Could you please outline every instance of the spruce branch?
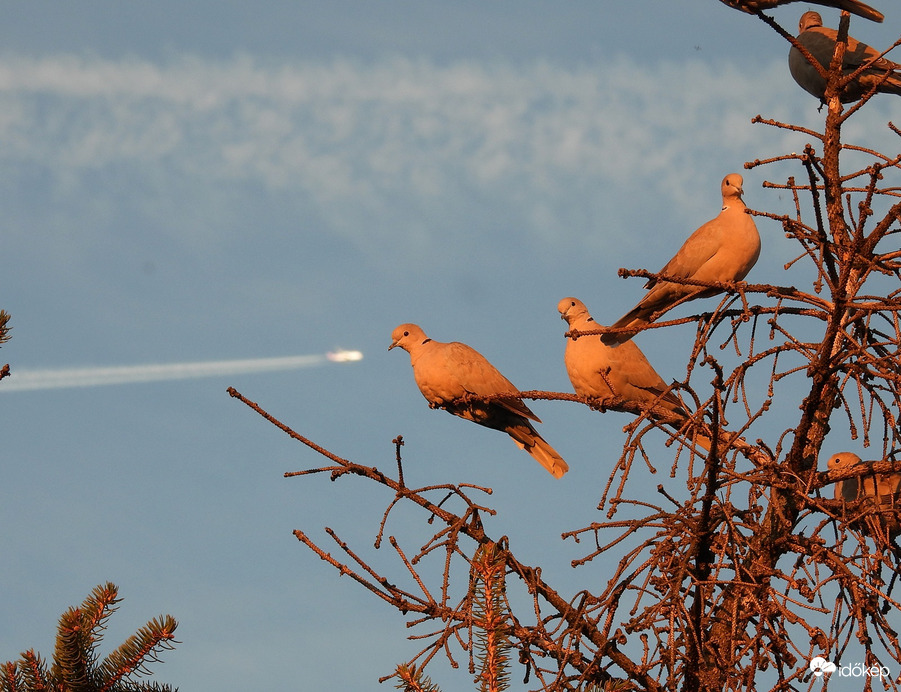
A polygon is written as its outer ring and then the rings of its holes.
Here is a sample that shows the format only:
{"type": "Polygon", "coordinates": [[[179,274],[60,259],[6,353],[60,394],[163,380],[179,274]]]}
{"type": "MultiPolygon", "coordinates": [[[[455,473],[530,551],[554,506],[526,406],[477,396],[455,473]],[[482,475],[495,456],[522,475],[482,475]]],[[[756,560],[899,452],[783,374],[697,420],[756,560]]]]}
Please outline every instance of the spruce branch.
{"type": "Polygon", "coordinates": [[[439,687],[433,684],[428,676],[425,676],[421,668],[418,668],[414,665],[401,664],[397,668],[394,675],[399,681],[396,688],[405,692],[441,692],[439,687]]]}
{"type": "Polygon", "coordinates": [[[478,546],[472,561],[473,625],[476,630],[476,648],[481,662],[476,678],[480,692],[498,692],[509,689],[509,653],[511,646],[509,639],[508,611],[505,600],[505,578],[506,564],[502,553],[492,541],[478,546]]]}
{"type": "Polygon", "coordinates": [[[108,619],[117,608],[119,588],[109,582],[94,588],[80,607],[69,608],[60,618],[52,665],[48,668],[41,656],[32,650],[25,651],[18,662],[6,662],[0,670],[0,692],[171,692],[171,687],[151,682],[138,682],[132,678],[151,674],[147,665],[160,661],[159,654],[164,650],[175,648],[174,632],[177,622],[169,615],[153,619],[127,640],[98,665],[99,655],[97,650],[108,619]]]}

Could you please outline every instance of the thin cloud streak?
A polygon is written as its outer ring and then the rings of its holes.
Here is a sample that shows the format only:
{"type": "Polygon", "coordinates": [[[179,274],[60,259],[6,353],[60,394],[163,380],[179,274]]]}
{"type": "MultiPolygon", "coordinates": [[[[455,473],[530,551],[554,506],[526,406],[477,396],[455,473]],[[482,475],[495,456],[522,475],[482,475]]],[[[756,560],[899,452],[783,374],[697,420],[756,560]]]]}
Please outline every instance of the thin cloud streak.
{"type": "Polygon", "coordinates": [[[117,366],[13,371],[10,377],[0,384],[0,393],[18,391],[90,387],[96,386],[140,383],[160,381],[193,379],[216,376],[282,371],[320,366],[334,362],[347,362],[362,358],[335,358],[333,354],[305,355],[267,358],[117,366]]]}

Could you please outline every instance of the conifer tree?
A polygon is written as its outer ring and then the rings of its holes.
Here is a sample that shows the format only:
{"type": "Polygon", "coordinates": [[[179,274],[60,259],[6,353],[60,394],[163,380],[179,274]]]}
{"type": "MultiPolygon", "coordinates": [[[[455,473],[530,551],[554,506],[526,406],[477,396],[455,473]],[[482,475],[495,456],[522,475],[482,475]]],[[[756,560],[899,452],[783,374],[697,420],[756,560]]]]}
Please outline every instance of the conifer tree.
{"type": "Polygon", "coordinates": [[[151,682],[142,682],[136,679],[150,674],[149,665],[160,661],[159,655],[162,651],[174,648],[174,632],[178,624],[170,615],[154,618],[101,661],[97,649],[102,640],[107,621],[119,603],[117,586],[109,582],[95,587],[80,607],[69,608],[60,618],[53,660],[50,667],[39,654],[30,649],[22,653],[19,662],[6,662],[0,669],[0,692],[171,692],[172,687],[151,682]]]}

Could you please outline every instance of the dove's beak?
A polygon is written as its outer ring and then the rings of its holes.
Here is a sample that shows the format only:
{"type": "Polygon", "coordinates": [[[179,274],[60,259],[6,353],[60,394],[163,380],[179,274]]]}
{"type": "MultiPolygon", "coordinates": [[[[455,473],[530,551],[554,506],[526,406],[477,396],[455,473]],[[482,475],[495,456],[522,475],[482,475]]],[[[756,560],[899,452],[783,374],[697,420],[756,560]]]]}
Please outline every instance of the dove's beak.
{"type": "Polygon", "coordinates": [[[398,345],[397,341],[392,341],[387,350],[389,351],[391,350],[398,345]]]}

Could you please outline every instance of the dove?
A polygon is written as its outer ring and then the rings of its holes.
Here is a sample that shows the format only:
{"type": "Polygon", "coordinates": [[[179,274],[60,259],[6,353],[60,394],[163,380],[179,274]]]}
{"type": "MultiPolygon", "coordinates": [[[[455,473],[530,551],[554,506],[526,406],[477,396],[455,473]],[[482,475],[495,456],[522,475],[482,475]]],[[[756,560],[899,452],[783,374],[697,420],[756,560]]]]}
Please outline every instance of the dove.
{"type": "MultiPolygon", "coordinates": [[[[878,521],[888,532],[891,538],[901,533],[901,473],[874,473],[874,474],[842,479],[834,483],[835,499],[846,502],[854,502],[860,500],[869,499],[878,511],[878,521]]],[[[862,461],[857,454],[850,452],[841,452],[832,455],[828,461],[827,466],[830,471],[858,465],[868,465],[874,462],[862,461]]]]}
{"type": "MultiPolygon", "coordinates": [[[[687,414],[681,401],[670,389],[636,344],[630,340],[615,346],[606,346],[598,335],[584,335],[577,338],[568,337],[564,357],[565,366],[575,392],[582,397],[604,399],[618,396],[627,401],[660,406],[677,415],[687,418],[687,414]]],[[[583,302],[572,296],[561,300],[557,307],[562,319],[566,321],[570,331],[585,332],[598,330],[600,326],[594,320],[583,302]]],[[[693,440],[709,452],[712,440],[699,434],[693,440]]],[[[680,424],[671,424],[678,429],[680,424]]]]}
{"type": "MultiPolygon", "coordinates": [[[[901,65],[879,56],[879,52],[849,36],[843,59],[843,75],[849,75],[865,64],[873,60],[872,64],[848,83],[839,95],[843,103],[857,101],[869,91],[901,95],[901,65]]],[[[835,30],[823,27],[820,14],[810,11],[804,13],[800,18],[798,41],[812,55],[822,68],[828,70],[836,44],[837,34],[835,30]]],[[[792,46],[789,52],[788,62],[791,75],[798,85],[823,102],[827,81],[796,47],[792,46]]]]}
{"type": "MultiPolygon", "coordinates": [[[[720,214],[697,229],[659,273],[680,278],[706,282],[733,282],[742,280],[756,263],[760,253],[760,237],[753,219],[747,212],[742,196],[743,177],[736,173],[726,175],[721,184],[723,206],[720,214]]],[[[676,283],[664,280],[651,279],[644,285],[649,292],[634,308],[610,327],[635,329],[631,331],[605,334],[602,339],[605,344],[611,345],[627,341],[641,328],[650,322],[653,314],[667,311],[679,302],[716,295],[721,289],[676,283]]]]}
{"type": "MultiPolygon", "coordinates": [[[[654,369],[638,346],[630,340],[617,346],[606,346],[597,334],[568,338],[564,357],[566,369],[575,391],[579,396],[602,399],[617,396],[636,403],[655,403],[675,413],[685,414],[680,400],[671,392],[662,378],[654,369]]],[[[570,330],[581,332],[597,330],[599,326],[593,319],[585,305],[578,298],[566,297],[559,302],[557,308],[570,330]]]]}
{"type": "MultiPolygon", "coordinates": [[[[807,0],[812,4],[836,8],[857,15],[875,22],[881,22],[885,19],[882,13],[858,0],[807,0]]],[[[749,13],[756,11],[764,11],[772,9],[778,6],[788,4],[797,0],[720,0],[725,4],[736,9],[749,13]]]]}
{"type": "Polygon", "coordinates": [[[398,346],[409,353],[416,383],[431,407],[444,407],[452,414],[486,427],[506,432],[520,448],[527,452],[556,478],[562,477],[568,470],[568,464],[537,432],[530,421],[542,422],[520,399],[456,401],[468,395],[479,397],[510,394],[517,395],[520,391],[476,350],[460,342],[440,342],[430,339],[418,325],[407,323],[394,329],[388,351],[398,346]]]}

